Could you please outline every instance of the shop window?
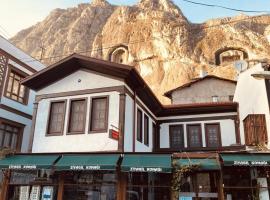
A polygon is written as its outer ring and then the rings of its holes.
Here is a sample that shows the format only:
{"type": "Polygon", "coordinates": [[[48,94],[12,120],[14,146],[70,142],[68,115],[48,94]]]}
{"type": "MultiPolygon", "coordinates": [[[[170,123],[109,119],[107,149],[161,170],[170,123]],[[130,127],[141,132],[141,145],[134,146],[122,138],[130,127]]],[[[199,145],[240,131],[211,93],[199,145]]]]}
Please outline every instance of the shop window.
{"type": "Polygon", "coordinates": [[[144,144],[148,146],[149,144],[149,117],[146,115],[144,115],[144,144]]]}
{"type": "Polygon", "coordinates": [[[65,200],[72,200],[76,199],[83,200],[98,200],[102,199],[107,200],[116,200],[116,183],[117,181],[116,176],[114,173],[104,172],[100,172],[98,173],[95,172],[91,173],[82,173],[72,174],[65,176],[65,183],[64,187],[63,198],[65,200]]]}
{"type": "Polygon", "coordinates": [[[205,124],[205,131],[206,141],[207,147],[219,147],[221,146],[221,142],[220,125],[218,124],[205,124]]]}
{"type": "Polygon", "coordinates": [[[170,138],[170,148],[177,150],[183,149],[184,147],[184,132],[183,125],[177,125],[173,126],[170,126],[169,130],[170,138]]]}
{"type": "Polygon", "coordinates": [[[249,167],[227,167],[223,169],[223,177],[224,191],[225,197],[231,199],[244,200],[253,199],[253,194],[254,196],[255,192],[256,184],[253,185],[252,182],[251,172],[249,167]],[[252,188],[252,184],[253,186],[255,188],[252,188]]]}
{"type": "Polygon", "coordinates": [[[143,199],[148,200],[169,200],[170,198],[171,184],[171,174],[153,173],[129,173],[128,175],[127,173],[128,185],[126,191],[126,200],[139,200],[143,199]]]}
{"type": "Polygon", "coordinates": [[[22,128],[20,127],[18,127],[8,123],[2,122],[0,125],[0,149],[7,148],[13,149],[14,150],[18,150],[20,147],[20,140],[22,132],[22,128]]]}
{"type": "Polygon", "coordinates": [[[65,109],[66,105],[65,101],[60,101],[58,102],[53,102],[51,103],[50,112],[48,123],[48,128],[47,135],[59,135],[63,134],[65,114],[65,109]]]}
{"type": "Polygon", "coordinates": [[[55,180],[49,179],[49,182],[43,181],[41,184],[40,179],[40,171],[34,170],[29,171],[27,170],[19,171],[15,171],[11,170],[11,176],[9,185],[8,190],[8,198],[6,198],[10,200],[29,199],[35,199],[39,200],[43,199],[44,195],[46,195],[48,199],[55,200],[57,199],[57,183],[53,182],[55,180]]]}
{"type": "Polygon", "coordinates": [[[201,125],[199,124],[197,125],[187,125],[188,144],[188,146],[192,148],[195,147],[202,147],[202,142],[201,125]]]}
{"type": "Polygon", "coordinates": [[[79,100],[72,100],[70,104],[69,124],[68,128],[69,126],[68,132],[71,133],[77,134],[80,133],[84,133],[85,127],[86,111],[87,103],[86,99],[81,99],[79,100]]]}
{"type": "Polygon", "coordinates": [[[263,114],[249,114],[244,120],[244,125],[245,141],[246,145],[252,146],[255,145],[263,144],[267,144],[268,140],[267,132],[265,115],[263,114]]]}
{"type": "Polygon", "coordinates": [[[184,176],[181,180],[180,187],[180,191],[179,196],[185,198],[183,197],[189,198],[197,196],[203,199],[217,199],[218,195],[217,182],[217,176],[215,172],[206,172],[202,173],[195,173],[188,176],[184,176]]]}
{"type": "Polygon", "coordinates": [[[5,96],[11,99],[23,104],[27,104],[28,98],[28,94],[29,92],[27,88],[19,83],[27,76],[22,75],[22,74],[17,72],[17,71],[11,69],[11,71],[10,71],[7,85],[6,89],[5,96]]]}
{"type": "Polygon", "coordinates": [[[101,97],[99,98],[93,98],[92,100],[91,107],[92,105],[91,112],[91,116],[90,131],[93,132],[105,132],[107,131],[108,123],[108,97],[101,97]]]}
{"type": "Polygon", "coordinates": [[[142,112],[139,108],[137,111],[137,140],[140,142],[142,142],[142,112]]]}

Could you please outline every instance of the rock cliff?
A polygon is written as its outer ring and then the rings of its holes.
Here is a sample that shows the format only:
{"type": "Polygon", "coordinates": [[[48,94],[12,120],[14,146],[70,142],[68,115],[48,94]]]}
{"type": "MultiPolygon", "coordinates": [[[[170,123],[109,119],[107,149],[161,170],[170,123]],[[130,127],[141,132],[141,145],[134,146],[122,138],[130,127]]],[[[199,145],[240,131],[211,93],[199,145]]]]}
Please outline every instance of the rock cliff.
{"type": "Polygon", "coordinates": [[[190,23],[177,6],[170,0],[141,0],[137,5],[129,6],[118,6],[109,4],[106,0],[94,0],[88,4],[81,4],[74,8],[53,10],[44,20],[29,28],[21,31],[11,40],[14,44],[23,49],[34,57],[39,59],[41,56],[44,63],[50,64],[74,52],[105,59],[135,65],[150,86],[163,103],[168,103],[168,99],[162,96],[164,92],[187,82],[198,74],[201,69],[207,70],[211,74],[233,79],[235,74],[232,62],[239,59],[259,59],[268,57],[270,53],[270,16],[266,15],[253,17],[242,15],[230,18],[214,19],[201,24],[190,23]]]}

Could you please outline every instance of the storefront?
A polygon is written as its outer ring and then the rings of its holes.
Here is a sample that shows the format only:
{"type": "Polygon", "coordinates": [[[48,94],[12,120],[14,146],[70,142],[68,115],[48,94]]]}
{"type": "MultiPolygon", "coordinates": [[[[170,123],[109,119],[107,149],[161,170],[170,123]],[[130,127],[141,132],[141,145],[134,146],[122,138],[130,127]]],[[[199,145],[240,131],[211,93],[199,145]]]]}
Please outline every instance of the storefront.
{"type": "Polygon", "coordinates": [[[220,180],[220,169],[221,169],[218,158],[217,154],[183,154],[174,154],[174,164],[179,166],[183,169],[187,169],[191,172],[183,175],[180,182],[179,193],[177,196],[181,199],[209,200],[213,200],[218,199],[221,192],[220,185],[221,187],[220,180]],[[195,169],[190,169],[192,167],[195,169]]]}
{"type": "Polygon", "coordinates": [[[7,157],[0,161],[0,167],[5,174],[3,185],[3,192],[0,200],[72,200],[117,200],[156,200],[154,199],[166,200],[170,200],[171,176],[171,155],[167,155],[139,154],[141,155],[129,154],[122,155],[116,154],[83,154],[39,155],[31,154],[29,155],[16,155],[7,157]]]}
{"type": "Polygon", "coordinates": [[[269,185],[270,163],[270,154],[256,153],[253,154],[249,153],[225,153],[220,155],[223,163],[223,173],[224,195],[224,200],[251,200],[258,199],[269,200],[269,185]]]}
{"type": "Polygon", "coordinates": [[[57,192],[58,185],[57,180],[51,173],[51,168],[54,163],[59,159],[60,155],[41,155],[43,156],[35,155],[15,155],[6,158],[0,161],[0,167],[3,173],[3,180],[2,185],[1,200],[19,200],[30,199],[34,200],[38,200],[46,197],[48,199],[55,199],[57,192]]]}
{"type": "Polygon", "coordinates": [[[169,200],[171,195],[171,186],[172,174],[171,159],[171,155],[150,155],[124,155],[123,160],[121,166],[121,170],[124,182],[123,188],[125,189],[124,193],[125,193],[126,200],[169,200]]]}

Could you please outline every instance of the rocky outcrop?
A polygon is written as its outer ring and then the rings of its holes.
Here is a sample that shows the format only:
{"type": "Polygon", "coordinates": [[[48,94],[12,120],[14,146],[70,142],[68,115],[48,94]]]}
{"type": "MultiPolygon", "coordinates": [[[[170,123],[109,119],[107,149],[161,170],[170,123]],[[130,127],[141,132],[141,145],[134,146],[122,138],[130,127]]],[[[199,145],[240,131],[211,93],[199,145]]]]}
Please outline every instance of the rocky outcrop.
{"type": "Polygon", "coordinates": [[[42,61],[48,64],[52,63],[74,52],[105,59],[112,59],[112,56],[117,55],[117,48],[120,52],[124,52],[128,55],[123,57],[125,63],[135,65],[156,94],[165,103],[169,102],[162,96],[164,92],[187,82],[192,78],[198,75],[200,69],[205,69],[211,74],[229,78],[235,78],[234,66],[230,63],[224,63],[220,65],[216,65],[221,53],[228,51],[223,60],[232,58],[227,56],[236,52],[236,58],[240,52],[247,59],[259,59],[268,57],[270,53],[270,16],[251,17],[242,15],[231,18],[216,19],[210,20],[202,24],[193,24],[189,22],[178,7],[170,0],[142,0],[135,6],[114,6],[103,0],[95,0],[88,4],[80,4],[76,8],[62,9],[57,9],[51,12],[49,16],[39,23],[18,33],[12,40],[15,44],[37,58],[43,57],[42,61]]]}

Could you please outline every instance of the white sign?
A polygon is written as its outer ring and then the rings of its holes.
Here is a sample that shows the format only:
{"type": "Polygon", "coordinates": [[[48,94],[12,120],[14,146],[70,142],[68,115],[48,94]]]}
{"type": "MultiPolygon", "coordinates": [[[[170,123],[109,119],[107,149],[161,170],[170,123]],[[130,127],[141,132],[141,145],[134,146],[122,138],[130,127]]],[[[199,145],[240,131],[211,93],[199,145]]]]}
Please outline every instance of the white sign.
{"type": "Polygon", "coordinates": [[[179,200],[192,200],[192,197],[179,197],[179,200]]]}
{"type": "Polygon", "coordinates": [[[28,200],[29,198],[29,196],[30,186],[22,186],[21,185],[20,190],[19,200],[28,200]]]}
{"type": "Polygon", "coordinates": [[[70,170],[99,170],[102,168],[99,166],[83,166],[77,165],[75,166],[70,166],[70,170]]]}
{"type": "Polygon", "coordinates": [[[23,169],[30,170],[37,169],[37,166],[35,165],[9,165],[9,169],[23,169]]]}
{"type": "Polygon", "coordinates": [[[130,170],[132,172],[162,172],[162,168],[156,168],[146,167],[148,168],[140,167],[131,167],[130,170]]]}
{"type": "Polygon", "coordinates": [[[52,200],[53,198],[53,187],[51,186],[45,186],[47,187],[43,187],[42,196],[42,200],[52,200]]]}
{"type": "Polygon", "coordinates": [[[41,187],[39,186],[33,186],[30,194],[30,200],[39,200],[40,198],[41,187]]]}

